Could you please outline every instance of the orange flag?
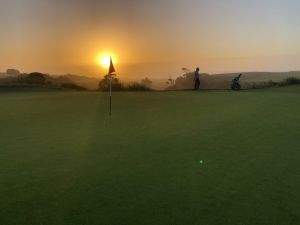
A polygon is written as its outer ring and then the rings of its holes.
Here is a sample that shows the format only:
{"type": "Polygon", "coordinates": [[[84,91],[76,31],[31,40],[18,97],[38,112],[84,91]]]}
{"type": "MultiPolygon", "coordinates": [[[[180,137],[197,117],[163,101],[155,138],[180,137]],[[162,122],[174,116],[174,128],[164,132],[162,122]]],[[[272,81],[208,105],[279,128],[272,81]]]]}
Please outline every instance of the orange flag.
{"type": "Polygon", "coordinates": [[[110,61],[109,74],[111,74],[115,72],[116,72],[113,64],[112,58],[110,56],[110,61]]]}

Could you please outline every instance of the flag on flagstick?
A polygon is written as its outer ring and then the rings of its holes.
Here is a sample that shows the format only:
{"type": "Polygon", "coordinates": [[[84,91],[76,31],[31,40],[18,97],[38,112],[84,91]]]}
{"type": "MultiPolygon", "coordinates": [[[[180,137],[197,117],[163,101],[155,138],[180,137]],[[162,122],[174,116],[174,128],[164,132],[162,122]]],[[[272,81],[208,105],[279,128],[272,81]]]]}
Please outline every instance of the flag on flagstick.
{"type": "Polygon", "coordinates": [[[112,57],[110,57],[110,61],[109,74],[111,74],[115,72],[116,72],[113,64],[112,57]]]}
{"type": "Polygon", "coordinates": [[[116,72],[113,64],[112,57],[110,57],[110,64],[109,71],[108,75],[110,76],[110,113],[109,113],[111,116],[112,100],[112,76],[114,72],[116,72]]]}

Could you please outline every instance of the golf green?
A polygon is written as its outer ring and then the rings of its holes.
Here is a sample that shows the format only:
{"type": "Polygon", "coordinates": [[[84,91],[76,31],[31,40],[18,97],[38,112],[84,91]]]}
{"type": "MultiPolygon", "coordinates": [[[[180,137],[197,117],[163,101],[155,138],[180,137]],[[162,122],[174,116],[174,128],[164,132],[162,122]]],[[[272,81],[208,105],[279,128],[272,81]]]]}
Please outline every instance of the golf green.
{"type": "Polygon", "coordinates": [[[113,109],[112,116],[108,115],[109,99],[107,93],[89,92],[22,91],[18,92],[0,92],[0,225],[7,225],[252,225],[256,224],[269,225],[279,225],[300,224],[300,85],[291,87],[235,92],[228,91],[128,92],[113,93],[113,109]]]}

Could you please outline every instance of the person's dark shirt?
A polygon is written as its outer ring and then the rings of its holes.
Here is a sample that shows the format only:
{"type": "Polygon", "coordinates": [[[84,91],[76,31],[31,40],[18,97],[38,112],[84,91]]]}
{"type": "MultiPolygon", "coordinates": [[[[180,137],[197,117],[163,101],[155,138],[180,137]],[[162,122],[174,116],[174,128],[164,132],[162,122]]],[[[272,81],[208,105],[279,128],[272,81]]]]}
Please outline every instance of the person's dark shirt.
{"type": "Polygon", "coordinates": [[[200,70],[196,70],[194,76],[195,81],[196,80],[200,80],[200,70]]]}

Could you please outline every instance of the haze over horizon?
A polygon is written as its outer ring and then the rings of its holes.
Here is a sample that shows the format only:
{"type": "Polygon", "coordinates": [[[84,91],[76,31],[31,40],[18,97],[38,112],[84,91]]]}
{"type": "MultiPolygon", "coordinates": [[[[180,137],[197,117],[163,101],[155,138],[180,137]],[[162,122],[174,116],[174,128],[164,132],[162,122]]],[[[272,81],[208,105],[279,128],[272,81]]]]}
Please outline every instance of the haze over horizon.
{"type": "Polygon", "coordinates": [[[95,76],[103,75],[105,71],[97,65],[96,60],[99,54],[112,53],[117,57],[117,73],[127,79],[146,76],[159,78],[179,74],[182,67],[194,68],[199,65],[203,73],[222,73],[244,71],[285,71],[300,70],[300,2],[296,0],[177,0],[113,0],[109,1],[95,0],[0,0],[0,27],[1,31],[0,40],[1,49],[0,54],[0,71],[4,71],[8,68],[15,68],[27,72],[38,71],[56,74],[72,73],[77,74],[95,76]]]}

